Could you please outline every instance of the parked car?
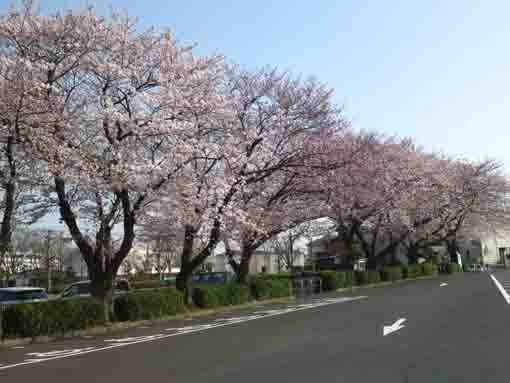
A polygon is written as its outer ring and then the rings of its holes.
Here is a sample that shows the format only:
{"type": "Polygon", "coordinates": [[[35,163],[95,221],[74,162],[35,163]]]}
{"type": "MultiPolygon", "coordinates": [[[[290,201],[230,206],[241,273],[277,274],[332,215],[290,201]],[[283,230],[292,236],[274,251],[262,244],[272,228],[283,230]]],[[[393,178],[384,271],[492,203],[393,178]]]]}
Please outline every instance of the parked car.
{"type": "Polygon", "coordinates": [[[162,278],[161,280],[161,284],[164,286],[170,286],[174,287],[176,286],[177,274],[170,274],[172,275],[167,275],[162,278]]]}
{"type": "Polygon", "coordinates": [[[45,289],[36,287],[11,287],[9,288],[0,288],[0,305],[8,305],[22,303],[27,303],[48,300],[48,295],[45,289]]]}
{"type": "Polygon", "coordinates": [[[470,266],[469,264],[468,271],[471,272],[481,272],[486,271],[486,270],[485,266],[478,264],[471,264],[470,266]]]}
{"type": "MultiPolygon", "coordinates": [[[[77,282],[70,285],[65,288],[61,294],[61,298],[82,297],[87,297],[91,295],[91,290],[90,281],[80,281],[82,282],[77,282]]],[[[114,294],[118,295],[119,294],[123,294],[129,290],[129,282],[125,279],[117,279],[116,282],[115,290],[114,294]]]]}
{"type": "Polygon", "coordinates": [[[203,272],[201,273],[193,274],[192,279],[193,283],[200,284],[221,284],[226,283],[232,281],[235,277],[234,273],[226,272],[203,272]]]}

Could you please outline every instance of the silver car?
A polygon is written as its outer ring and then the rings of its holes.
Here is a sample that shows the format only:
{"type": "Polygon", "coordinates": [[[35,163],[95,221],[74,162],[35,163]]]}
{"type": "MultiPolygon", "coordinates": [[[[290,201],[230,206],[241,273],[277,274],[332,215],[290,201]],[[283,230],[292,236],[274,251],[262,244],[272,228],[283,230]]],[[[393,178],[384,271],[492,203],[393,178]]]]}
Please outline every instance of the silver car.
{"type": "Polygon", "coordinates": [[[9,288],[0,288],[0,305],[9,305],[21,303],[28,303],[33,302],[44,301],[48,299],[48,295],[45,289],[36,287],[13,287],[9,288]]]}

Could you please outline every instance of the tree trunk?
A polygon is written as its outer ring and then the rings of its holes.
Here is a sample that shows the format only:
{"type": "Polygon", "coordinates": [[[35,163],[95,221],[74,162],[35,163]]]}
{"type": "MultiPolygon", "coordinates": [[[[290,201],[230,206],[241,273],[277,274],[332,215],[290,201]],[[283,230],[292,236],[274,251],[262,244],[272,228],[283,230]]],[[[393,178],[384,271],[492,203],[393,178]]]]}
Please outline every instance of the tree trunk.
{"type": "Polygon", "coordinates": [[[179,273],[176,280],[176,288],[181,291],[184,295],[184,301],[187,306],[193,303],[192,298],[192,278],[193,270],[188,263],[186,265],[182,265],[179,273]]]}
{"type": "Polygon", "coordinates": [[[450,257],[450,261],[454,263],[457,263],[458,261],[458,254],[457,256],[458,248],[457,241],[454,237],[454,239],[446,240],[447,251],[448,251],[450,257]]]}
{"type": "Polygon", "coordinates": [[[249,268],[251,260],[253,254],[255,249],[253,246],[245,245],[244,244],[242,251],[241,257],[241,261],[239,265],[239,270],[238,279],[239,283],[244,284],[248,284],[249,268]]]}
{"type": "Polygon", "coordinates": [[[12,135],[7,138],[7,144],[4,150],[7,158],[8,170],[8,179],[3,186],[4,188],[4,203],[3,216],[0,228],[0,256],[4,261],[10,250],[12,235],[12,228],[15,215],[16,206],[17,172],[15,158],[14,159],[15,143],[14,138],[12,135]]]}
{"type": "Polygon", "coordinates": [[[234,255],[234,254],[230,248],[227,248],[226,250],[226,254],[228,261],[228,263],[231,267],[233,271],[236,275],[238,277],[239,275],[240,267],[239,263],[235,260],[234,255]]]}
{"type": "Polygon", "coordinates": [[[103,304],[104,308],[104,318],[106,323],[109,323],[111,320],[111,314],[113,311],[113,301],[114,293],[115,279],[116,271],[114,274],[112,269],[106,271],[96,268],[90,272],[91,282],[90,284],[91,294],[95,299],[103,304]]]}
{"type": "Polygon", "coordinates": [[[186,225],[185,228],[183,249],[181,255],[181,267],[177,277],[176,284],[177,289],[183,292],[185,304],[190,305],[192,302],[192,297],[191,284],[192,280],[193,266],[191,262],[191,258],[192,256],[194,243],[195,229],[190,225],[186,225]]]}
{"type": "Polygon", "coordinates": [[[416,264],[418,261],[419,256],[418,253],[418,246],[413,244],[408,248],[407,255],[408,259],[410,264],[416,264]]]}
{"type": "MultiPolygon", "coordinates": [[[[110,322],[110,312],[113,299],[115,277],[123,261],[127,256],[132,248],[135,237],[134,229],[136,222],[136,214],[143,200],[139,198],[132,208],[127,189],[115,192],[116,197],[122,207],[123,223],[123,238],[119,249],[113,254],[111,234],[113,226],[113,219],[117,211],[118,203],[107,216],[101,215],[99,230],[96,235],[96,243],[94,247],[89,239],[83,235],[73,212],[67,196],[64,178],[57,176],[54,178],[55,184],[55,190],[57,194],[61,217],[65,223],[86,264],[89,277],[91,281],[91,295],[104,305],[105,322],[110,322]]],[[[102,209],[102,206],[98,205],[102,209]]]]}

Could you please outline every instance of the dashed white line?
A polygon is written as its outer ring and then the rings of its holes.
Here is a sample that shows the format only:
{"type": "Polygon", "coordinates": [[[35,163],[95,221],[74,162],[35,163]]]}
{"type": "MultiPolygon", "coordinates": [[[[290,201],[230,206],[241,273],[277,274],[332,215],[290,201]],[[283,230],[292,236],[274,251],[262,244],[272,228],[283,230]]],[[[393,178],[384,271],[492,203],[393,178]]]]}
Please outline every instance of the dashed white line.
{"type": "MultiPolygon", "coordinates": [[[[333,305],[333,304],[369,298],[366,296],[355,296],[357,297],[343,298],[336,300],[328,300],[321,304],[317,304],[311,307],[300,307],[290,311],[278,312],[262,316],[251,316],[241,322],[241,321],[232,322],[230,321],[222,323],[207,325],[190,326],[188,330],[182,330],[186,328],[180,328],[178,332],[167,334],[157,334],[157,336],[150,336],[138,338],[132,338],[135,340],[119,339],[111,339],[107,341],[113,342],[117,341],[118,343],[96,348],[93,347],[84,349],[80,352],[70,353],[55,354],[55,356],[49,357],[42,359],[28,359],[22,362],[12,364],[3,366],[0,366],[0,371],[16,367],[44,362],[54,360],[62,359],[71,357],[81,355],[123,347],[140,343],[144,343],[168,338],[172,337],[206,330],[214,328],[229,326],[254,320],[284,315],[290,312],[297,312],[317,307],[333,305]]],[[[176,330],[174,329],[166,329],[169,330],[176,330]]]]}
{"type": "Polygon", "coordinates": [[[490,275],[494,283],[504,298],[509,305],[510,303],[510,296],[506,290],[503,287],[499,281],[495,278],[493,274],[490,275]]]}

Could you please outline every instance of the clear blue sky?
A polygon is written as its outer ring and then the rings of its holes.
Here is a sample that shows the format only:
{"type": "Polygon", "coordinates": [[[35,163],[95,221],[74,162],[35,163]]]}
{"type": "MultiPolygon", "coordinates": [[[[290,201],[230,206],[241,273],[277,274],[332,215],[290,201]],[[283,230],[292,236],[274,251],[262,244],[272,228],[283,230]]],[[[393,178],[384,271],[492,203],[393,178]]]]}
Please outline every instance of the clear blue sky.
{"type": "MultiPolygon", "coordinates": [[[[293,1],[159,0],[114,0],[110,2],[74,0],[40,0],[43,9],[74,8],[87,4],[96,5],[101,13],[107,13],[109,6],[127,9],[132,16],[137,16],[142,24],[174,27],[179,39],[198,43],[198,51],[202,53],[220,52],[232,61],[248,67],[272,65],[308,76],[312,75],[336,88],[336,100],[345,106],[346,113],[358,128],[412,137],[424,147],[474,159],[493,157],[502,161],[510,170],[510,21],[510,1],[439,0],[435,1],[373,1],[297,0],[293,1]]],[[[0,0],[4,9],[10,1],[0,0]]]]}

